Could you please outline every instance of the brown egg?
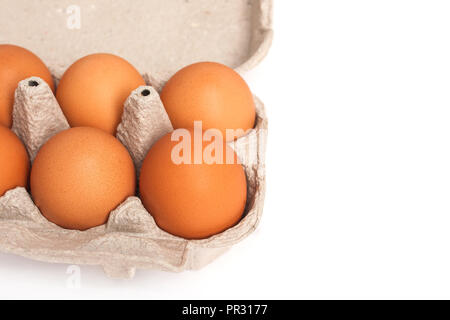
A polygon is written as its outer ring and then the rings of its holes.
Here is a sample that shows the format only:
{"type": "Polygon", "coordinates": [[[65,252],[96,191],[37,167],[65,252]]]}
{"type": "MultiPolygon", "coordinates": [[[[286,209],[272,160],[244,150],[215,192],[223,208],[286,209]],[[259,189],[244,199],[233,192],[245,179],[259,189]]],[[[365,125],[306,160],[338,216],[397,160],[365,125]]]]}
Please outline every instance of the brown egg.
{"type": "Polygon", "coordinates": [[[43,215],[50,221],[64,228],[69,229],[85,230],[106,223],[110,212],[114,209],[128,197],[135,195],[135,169],[131,158],[127,150],[117,139],[101,130],[95,128],[79,127],[63,131],[51,138],[40,150],[33,164],[30,180],[31,191],[33,199],[43,215]]]}
{"type": "Polygon", "coordinates": [[[140,196],[145,207],[154,218],[160,228],[174,235],[189,239],[199,239],[208,237],[221,232],[235,225],[241,218],[245,208],[247,192],[246,177],[242,165],[238,163],[236,153],[224,142],[215,150],[225,155],[227,151],[231,155],[232,163],[210,163],[206,157],[196,162],[195,149],[200,150],[197,154],[206,152],[210,144],[199,142],[195,148],[193,143],[179,152],[180,141],[171,141],[171,134],[167,134],[153,145],[143,163],[140,176],[140,196]],[[173,154],[188,155],[189,150],[191,154],[183,164],[173,154]]]}
{"type": "Polygon", "coordinates": [[[255,107],[252,94],[248,86],[241,76],[232,69],[224,65],[210,62],[201,62],[186,67],[177,72],[165,85],[161,93],[161,98],[174,128],[193,128],[194,121],[202,121],[203,130],[214,128],[221,130],[225,138],[226,129],[243,130],[234,137],[228,138],[228,141],[243,135],[245,131],[254,127],[255,119],[255,107]]]}
{"type": "Polygon", "coordinates": [[[0,46],[0,81],[1,85],[0,96],[0,124],[11,128],[12,122],[12,113],[14,101],[14,93],[20,81],[32,76],[36,76],[41,78],[46,81],[52,90],[54,90],[54,83],[50,72],[41,59],[31,52],[23,48],[12,45],[4,44],[0,46]]]}
{"type": "Polygon", "coordinates": [[[120,57],[110,54],[93,54],[80,59],[70,66],[61,79],[56,92],[56,97],[71,127],[85,126],[99,128],[111,134],[115,134],[117,126],[120,122],[123,111],[123,104],[132,91],[142,85],[145,85],[145,81],[136,69],[129,63],[120,57]]]}
{"type": "Polygon", "coordinates": [[[29,160],[27,152],[24,146],[20,140],[12,131],[5,127],[0,125],[0,196],[4,195],[6,191],[19,187],[27,187],[29,168],[29,160]]]}

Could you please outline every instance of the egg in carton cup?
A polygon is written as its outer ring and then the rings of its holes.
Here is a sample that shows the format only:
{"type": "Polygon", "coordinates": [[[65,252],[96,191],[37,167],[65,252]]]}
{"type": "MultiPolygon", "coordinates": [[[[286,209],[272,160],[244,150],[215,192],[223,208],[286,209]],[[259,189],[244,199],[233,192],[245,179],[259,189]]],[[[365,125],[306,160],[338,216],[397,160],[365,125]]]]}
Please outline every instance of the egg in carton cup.
{"type": "MultiPolygon", "coordinates": [[[[242,137],[228,143],[236,152],[245,170],[247,181],[247,202],[243,216],[239,223],[225,231],[205,239],[189,240],[172,235],[160,229],[151,215],[143,206],[138,196],[130,197],[112,211],[106,224],[84,231],[63,229],[47,220],[40,212],[26,189],[19,187],[9,191],[0,198],[0,251],[16,254],[33,259],[47,262],[102,266],[108,276],[119,278],[133,278],[136,269],[152,269],[176,272],[202,268],[254,231],[259,223],[263,209],[265,189],[265,153],[268,124],[263,103],[255,96],[256,114],[255,128],[242,137]]],[[[160,72],[144,74],[148,86],[141,86],[132,92],[125,103],[121,122],[118,127],[116,136],[128,150],[134,162],[138,178],[142,162],[150,148],[158,139],[174,130],[159,96],[159,92],[170,74],[160,72]]],[[[59,132],[70,128],[52,91],[46,82],[36,76],[20,82],[15,93],[12,129],[24,143],[32,162],[42,145],[59,132]]],[[[271,39],[271,0],[253,0],[259,25],[267,32],[257,41],[258,45],[249,59],[238,67],[237,71],[244,71],[261,60],[269,48],[271,39]]],[[[56,81],[62,73],[54,73],[56,81]]]]}

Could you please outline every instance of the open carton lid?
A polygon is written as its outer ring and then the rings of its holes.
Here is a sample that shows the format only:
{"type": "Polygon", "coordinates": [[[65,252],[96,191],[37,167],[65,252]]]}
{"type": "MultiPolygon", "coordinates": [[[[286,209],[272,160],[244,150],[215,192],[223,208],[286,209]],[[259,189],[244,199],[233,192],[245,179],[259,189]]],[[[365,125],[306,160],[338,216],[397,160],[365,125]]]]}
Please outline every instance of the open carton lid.
{"type": "Polygon", "coordinates": [[[55,78],[59,79],[67,68],[78,59],[89,54],[101,52],[116,54],[126,59],[145,75],[149,82],[156,82],[156,88],[179,69],[194,62],[205,61],[213,61],[225,64],[241,72],[249,70],[264,58],[271,44],[273,34],[272,27],[272,0],[135,0],[131,1],[123,0],[112,1],[108,0],[53,0],[43,1],[11,0],[2,2],[0,10],[0,43],[8,43],[18,45],[30,50],[39,56],[48,66],[55,78]]]}

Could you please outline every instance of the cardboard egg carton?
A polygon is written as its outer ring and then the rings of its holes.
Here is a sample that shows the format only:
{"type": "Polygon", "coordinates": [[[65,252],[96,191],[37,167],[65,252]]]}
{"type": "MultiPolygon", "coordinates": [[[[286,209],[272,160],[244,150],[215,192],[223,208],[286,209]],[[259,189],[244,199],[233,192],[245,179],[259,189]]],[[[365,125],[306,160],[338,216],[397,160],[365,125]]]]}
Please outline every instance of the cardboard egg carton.
{"type": "MultiPolygon", "coordinates": [[[[159,91],[171,75],[180,67],[193,62],[210,60],[225,63],[242,72],[249,69],[265,56],[272,38],[271,21],[272,0],[240,0],[218,1],[206,0],[186,1],[172,0],[163,2],[154,0],[138,1],[131,6],[127,1],[112,2],[104,0],[96,1],[94,6],[101,7],[103,14],[95,20],[100,27],[79,32],[99,39],[107,25],[114,30],[112,38],[118,37],[116,42],[105,42],[113,47],[102,50],[104,43],[85,41],[75,48],[67,44],[79,37],[70,33],[74,30],[57,30],[53,24],[57,19],[47,21],[50,25],[34,27],[32,35],[20,37],[8,12],[26,8],[28,23],[33,26],[31,18],[46,10],[49,2],[54,5],[51,9],[58,13],[65,1],[49,1],[42,7],[24,0],[2,0],[10,3],[10,7],[0,9],[0,30],[7,30],[11,38],[5,39],[0,38],[0,43],[7,42],[23,46],[35,52],[47,63],[56,81],[73,61],[87,54],[101,51],[114,53],[123,56],[141,70],[148,70],[144,75],[148,85],[140,87],[133,91],[124,104],[124,112],[116,135],[129,151],[134,161],[138,177],[141,164],[152,144],[173,129],[159,97],[159,91]],[[123,33],[104,12],[117,13],[126,10],[142,15],[148,9],[151,14],[144,22],[150,25],[143,30],[164,33],[178,32],[178,42],[169,34],[169,40],[158,40],[161,36],[152,39],[156,45],[167,47],[166,52],[161,52],[161,47],[144,47],[138,51],[119,47],[120,39],[127,39],[123,33]],[[42,50],[48,46],[37,40],[39,32],[43,32],[60,47],[54,51],[42,50]],[[151,63],[141,57],[147,55],[146,50],[152,54],[151,63]],[[190,49],[179,57],[182,46],[190,49]],[[216,34],[221,36],[228,33],[221,41],[216,39],[216,34]],[[175,21],[167,21],[167,15],[172,15],[175,21]],[[192,34],[193,39],[184,38],[186,34],[192,34]],[[161,22],[169,29],[162,30],[161,22]],[[230,20],[236,21],[236,25],[230,25],[230,20]]],[[[84,231],[64,229],[48,221],[34,204],[28,190],[20,187],[9,191],[0,198],[0,251],[11,253],[46,262],[96,265],[101,265],[110,277],[132,278],[136,269],[155,269],[175,272],[203,267],[254,231],[260,221],[263,209],[265,189],[265,150],[267,134],[267,120],[263,103],[255,96],[257,115],[255,127],[246,135],[230,143],[238,155],[245,169],[248,185],[247,205],[242,219],[237,225],[221,233],[203,240],[188,240],[169,234],[158,227],[151,215],[143,206],[138,196],[130,197],[110,213],[108,222],[104,225],[84,231]]],[[[32,161],[43,144],[51,137],[69,126],[49,86],[41,78],[31,77],[20,82],[15,93],[12,129],[24,143],[32,161]]],[[[69,1],[93,10],[91,0],[69,1]]]]}

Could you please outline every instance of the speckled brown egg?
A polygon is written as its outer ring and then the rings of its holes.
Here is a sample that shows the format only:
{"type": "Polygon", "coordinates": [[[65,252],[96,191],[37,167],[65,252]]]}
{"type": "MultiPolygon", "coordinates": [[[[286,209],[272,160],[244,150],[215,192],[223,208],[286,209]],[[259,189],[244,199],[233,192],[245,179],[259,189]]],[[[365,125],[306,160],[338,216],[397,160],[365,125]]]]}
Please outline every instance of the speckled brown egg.
{"type": "Polygon", "coordinates": [[[128,197],[135,195],[135,170],[131,157],[125,147],[113,136],[99,129],[86,127],[79,127],[63,131],[51,138],[39,151],[32,167],[30,181],[31,193],[34,201],[44,216],[50,221],[64,228],[69,229],[85,230],[106,223],[110,212],[114,209],[128,197]]]}
{"type": "Polygon", "coordinates": [[[228,137],[228,141],[241,136],[254,127],[255,119],[255,106],[252,94],[248,86],[242,77],[232,69],[222,64],[210,62],[200,62],[186,67],[178,71],[166,84],[161,93],[161,99],[168,114],[174,128],[193,128],[195,121],[201,121],[203,130],[212,129],[219,129],[226,138],[226,129],[238,130],[236,136],[228,137]]]}
{"type": "Polygon", "coordinates": [[[13,108],[15,91],[20,81],[33,76],[39,77],[46,81],[52,90],[54,90],[54,83],[50,72],[42,60],[33,53],[26,49],[17,46],[6,44],[0,45],[0,82],[1,86],[0,93],[0,124],[11,128],[12,122],[12,112],[13,108]]]}
{"type": "Polygon", "coordinates": [[[223,161],[211,161],[206,157],[202,156],[196,160],[195,149],[201,153],[208,154],[209,143],[201,143],[196,146],[192,142],[188,148],[180,149],[180,142],[172,140],[172,135],[170,132],[154,144],[144,160],[140,176],[140,196],[145,207],[153,217],[160,228],[174,235],[189,239],[197,239],[206,238],[226,230],[238,223],[242,216],[246,205],[247,187],[245,172],[235,153],[224,141],[212,154],[221,152],[223,161]],[[187,156],[186,161],[180,162],[176,155],[187,156]],[[231,156],[228,162],[226,157],[227,151],[231,156]]]}
{"type": "Polygon", "coordinates": [[[111,54],[92,54],[80,59],[70,66],[64,74],[61,79],[57,89],[56,96],[61,108],[71,127],[85,126],[99,128],[111,134],[115,134],[117,127],[120,122],[123,111],[123,104],[132,91],[142,85],[145,85],[145,81],[139,72],[128,62],[122,58],[111,54]]]}
{"type": "Polygon", "coordinates": [[[12,131],[5,127],[0,125],[0,196],[4,195],[6,191],[10,190],[17,187],[27,187],[29,168],[29,160],[27,152],[24,146],[20,140],[12,131]]]}

